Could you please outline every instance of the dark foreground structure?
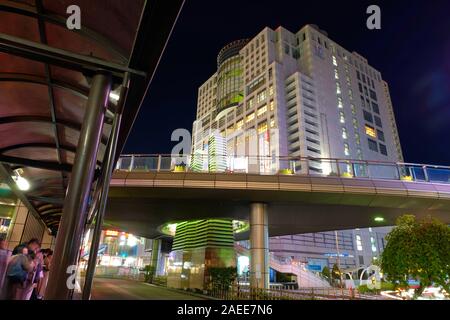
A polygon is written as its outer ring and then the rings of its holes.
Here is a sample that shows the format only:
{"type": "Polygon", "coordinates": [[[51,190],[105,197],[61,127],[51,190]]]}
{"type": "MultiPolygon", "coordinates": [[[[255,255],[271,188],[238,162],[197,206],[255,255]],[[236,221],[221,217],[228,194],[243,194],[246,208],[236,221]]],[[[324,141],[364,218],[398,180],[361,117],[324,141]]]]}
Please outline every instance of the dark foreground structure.
{"type": "MultiPolygon", "coordinates": [[[[74,289],[67,286],[68,270],[77,263],[81,238],[85,228],[95,220],[99,233],[112,169],[127,138],[182,6],[183,0],[168,1],[164,0],[58,1],[37,0],[33,1],[0,1],[0,126],[2,137],[0,144],[0,172],[2,181],[6,183],[37,220],[57,236],[53,270],[50,275],[46,299],[70,299],[74,289]],[[82,28],[70,30],[66,22],[71,15],[78,12],[82,28]],[[19,177],[28,181],[31,187],[27,190],[20,190],[15,182],[19,177]]],[[[92,263],[87,276],[84,297],[89,297],[93,268],[92,263]]],[[[98,234],[92,244],[98,245],[98,234]]]]}

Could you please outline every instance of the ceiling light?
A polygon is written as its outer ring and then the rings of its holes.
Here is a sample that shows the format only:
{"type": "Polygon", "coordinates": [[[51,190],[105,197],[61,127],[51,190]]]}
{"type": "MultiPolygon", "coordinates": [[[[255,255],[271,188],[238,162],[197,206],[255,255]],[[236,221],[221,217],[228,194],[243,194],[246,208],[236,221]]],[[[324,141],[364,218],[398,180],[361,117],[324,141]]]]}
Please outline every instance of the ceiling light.
{"type": "Polygon", "coordinates": [[[110,99],[111,99],[117,102],[118,100],[119,102],[120,96],[119,94],[112,91],[111,91],[109,95],[110,99]]]}
{"type": "Polygon", "coordinates": [[[26,191],[30,189],[30,184],[27,179],[24,178],[20,176],[13,176],[14,181],[15,181],[18,188],[22,191],[26,191]]]}
{"type": "Polygon", "coordinates": [[[375,216],[374,221],[379,222],[384,222],[384,218],[382,217],[376,217],[375,216]]]}

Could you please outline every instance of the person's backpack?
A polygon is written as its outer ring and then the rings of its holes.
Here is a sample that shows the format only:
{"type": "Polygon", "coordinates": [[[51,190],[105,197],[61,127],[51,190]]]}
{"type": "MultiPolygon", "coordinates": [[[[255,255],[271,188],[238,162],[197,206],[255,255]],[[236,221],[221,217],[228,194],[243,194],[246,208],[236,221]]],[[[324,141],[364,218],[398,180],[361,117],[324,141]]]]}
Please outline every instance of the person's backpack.
{"type": "Polygon", "coordinates": [[[20,256],[18,256],[12,261],[11,262],[12,264],[9,269],[7,273],[7,276],[10,281],[14,283],[22,283],[26,281],[28,273],[27,271],[23,269],[20,256]]]}

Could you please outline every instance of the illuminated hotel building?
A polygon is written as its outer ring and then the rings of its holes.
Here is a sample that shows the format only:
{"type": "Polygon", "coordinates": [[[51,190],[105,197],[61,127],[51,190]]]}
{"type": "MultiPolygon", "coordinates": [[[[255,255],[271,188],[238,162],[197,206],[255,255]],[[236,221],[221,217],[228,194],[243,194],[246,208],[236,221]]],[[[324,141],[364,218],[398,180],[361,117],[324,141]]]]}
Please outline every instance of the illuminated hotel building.
{"type": "MultiPolygon", "coordinates": [[[[365,58],[354,52],[349,52],[328,38],[327,34],[313,25],[307,25],[295,34],[281,27],[274,30],[266,28],[251,40],[240,40],[233,42],[222,49],[217,58],[217,71],[199,88],[197,114],[193,132],[193,152],[205,152],[212,132],[218,131],[227,141],[226,153],[230,156],[272,156],[272,162],[268,169],[275,170],[282,168],[275,157],[284,156],[392,161],[402,161],[403,159],[387,83],[383,81],[380,72],[370,66],[365,58]]],[[[328,173],[330,169],[325,162],[316,161],[308,170],[320,173],[328,173]]]]}
{"type": "MultiPolygon", "coordinates": [[[[387,83],[382,78],[380,72],[368,64],[368,60],[355,52],[348,51],[328,37],[327,33],[312,25],[306,25],[295,34],[282,27],[273,30],[266,27],[252,39],[239,40],[226,45],[217,56],[217,71],[198,89],[197,115],[193,127],[192,154],[207,155],[211,136],[219,133],[226,142],[226,155],[237,157],[260,156],[268,157],[255,163],[244,163],[236,169],[251,170],[251,165],[257,165],[261,173],[276,172],[286,167],[280,157],[304,157],[387,161],[392,162],[403,161],[403,157],[387,83]]],[[[362,165],[352,172],[350,166],[337,169],[328,161],[309,161],[309,168],[297,166],[293,170],[315,174],[345,173],[357,176],[372,168],[362,165]]],[[[356,252],[356,232],[344,230],[342,238],[349,237],[356,252]]],[[[354,264],[358,264],[367,260],[355,257],[354,264]]]]}

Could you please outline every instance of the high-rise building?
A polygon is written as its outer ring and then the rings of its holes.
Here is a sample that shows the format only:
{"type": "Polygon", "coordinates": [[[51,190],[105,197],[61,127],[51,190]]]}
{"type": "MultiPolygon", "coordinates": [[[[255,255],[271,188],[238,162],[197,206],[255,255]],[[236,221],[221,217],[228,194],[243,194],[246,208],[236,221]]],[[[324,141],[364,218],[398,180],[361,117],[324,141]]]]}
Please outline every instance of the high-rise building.
{"type": "MultiPolygon", "coordinates": [[[[245,164],[250,168],[254,164],[259,172],[275,172],[284,169],[320,174],[334,174],[367,175],[368,166],[345,166],[345,159],[386,161],[391,162],[404,161],[388,86],[378,70],[368,64],[368,60],[355,52],[350,52],[329,38],[326,32],[313,25],[306,25],[295,34],[282,27],[275,29],[265,28],[252,39],[240,40],[230,43],[221,50],[217,58],[217,71],[199,88],[198,95],[197,117],[194,123],[192,153],[204,153],[212,136],[219,134],[224,138],[226,154],[235,158],[255,156],[259,159],[245,164]],[[308,161],[308,168],[296,161],[294,168],[279,157],[306,157],[322,159],[308,161]],[[342,166],[323,158],[341,159],[342,166]]],[[[320,260],[323,265],[336,263],[336,245],[333,232],[271,238],[271,249],[280,255],[294,257],[312,265],[320,260]]],[[[361,230],[339,231],[338,242],[342,241],[342,250],[352,252],[341,259],[343,268],[370,264],[384,246],[385,229],[377,233],[366,229],[361,230]],[[361,243],[371,243],[363,247],[361,243]]]]}
{"type": "MultiPolygon", "coordinates": [[[[398,134],[387,83],[382,78],[380,72],[368,64],[367,60],[357,53],[348,51],[330,39],[325,32],[313,25],[307,25],[295,34],[281,27],[274,30],[266,28],[251,40],[238,40],[224,47],[217,57],[217,71],[199,88],[197,116],[194,127],[192,152],[203,149],[213,132],[217,130],[226,140],[226,151],[228,156],[270,156],[273,162],[264,168],[271,171],[283,169],[283,164],[277,160],[279,156],[395,161],[403,160],[398,134]]],[[[308,170],[319,173],[328,173],[336,169],[328,161],[310,162],[308,170]]]]}

